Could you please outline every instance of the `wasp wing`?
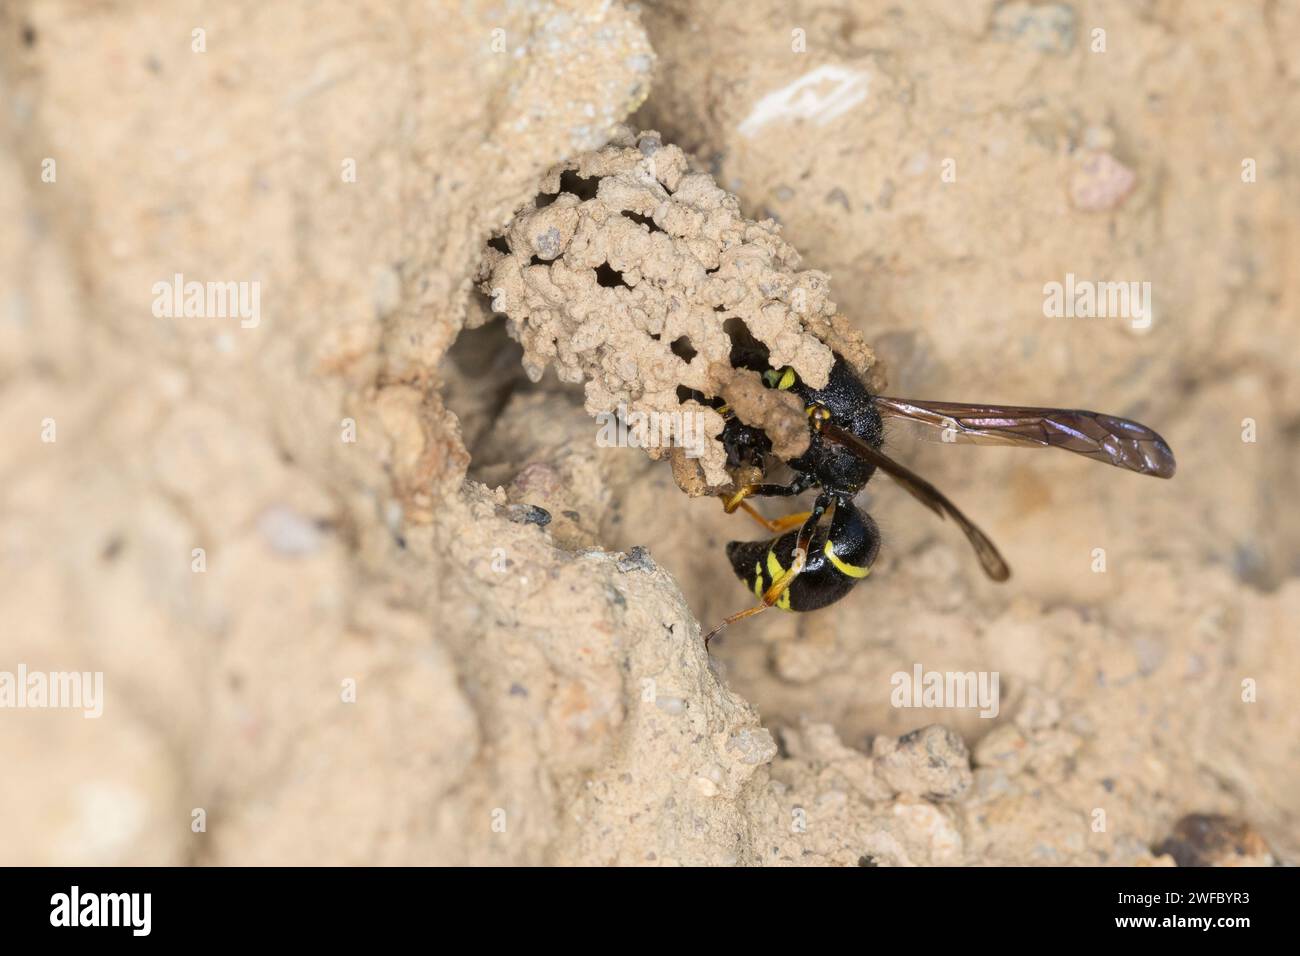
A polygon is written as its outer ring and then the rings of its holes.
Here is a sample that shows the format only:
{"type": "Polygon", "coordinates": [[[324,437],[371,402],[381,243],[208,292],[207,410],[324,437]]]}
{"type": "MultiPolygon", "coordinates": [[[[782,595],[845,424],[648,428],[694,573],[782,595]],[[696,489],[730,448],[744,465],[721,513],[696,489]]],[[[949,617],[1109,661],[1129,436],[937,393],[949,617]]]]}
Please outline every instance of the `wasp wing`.
{"type": "Polygon", "coordinates": [[[1176,464],[1172,450],[1159,434],[1144,425],[1127,419],[1084,410],[921,401],[876,396],[874,401],[883,416],[904,419],[930,427],[940,433],[944,441],[961,441],[1031,447],[1057,447],[1099,461],[1142,474],[1168,478],[1174,476],[1176,464]]]}
{"type": "Polygon", "coordinates": [[[912,495],[942,518],[946,515],[951,516],[965,534],[975,551],[984,571],[992,579],[1000,582],[1009,579],[1010,568],[990,539],[945,496],[929,482],[850,433],[829,422],[824,422],[821,427],[821,434],[833,441],[845,446],[890,476],[912,495]]]}

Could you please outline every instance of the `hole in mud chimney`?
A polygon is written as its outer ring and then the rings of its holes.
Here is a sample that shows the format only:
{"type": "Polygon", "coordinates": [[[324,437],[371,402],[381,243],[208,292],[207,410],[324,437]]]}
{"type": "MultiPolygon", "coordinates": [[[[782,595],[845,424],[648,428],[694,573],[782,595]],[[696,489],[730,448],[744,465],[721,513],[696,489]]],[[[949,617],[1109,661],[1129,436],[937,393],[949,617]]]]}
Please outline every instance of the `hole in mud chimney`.
{"type": "Polygon", "coordinates": [[[685,336],[681,336],[675,340],[670,344],[670,349],[674,354],[689,364],[698,353],[691,343],[689,337],[685,336]]]}
{"type": "Polygon", "coordinates": [[[488,246],[504,254],[508,255],[512,252],[504,235],[494,237],[487,242],[488,246]]]}
{"type": "Polygon", "coordinates": [[[596,274],[597,281],[599,286],[607,288],[628,287],[623,278],[623,274],[611,266],[607,261],[596,268],[596,274]]]}
{"type": "Polygon", "coordinates": [[[595,198],[598,190],[599,177],[581,177],[576,170],[566,170],[561,174],[560,183],[560,192],[569,192],[584,201],[595,198]]]}
{"type": "MultiPolygon", "coordinates": [[[[599,182],[599,177],[581,177],[576,170],[566,170],[561,174],[559,192],[572,194],[582,201],[589,200],[595,198],[598,190],[599,182]]],[[[552,204],[556,199],[558,194],[542,194],[535,199],[535,207],[540,209],[552,204]]]]}
{"type": "Polygon", "coordinates": [[[745,322],[740,317],[733,317],[726,320],[723,325],[724,331],[735,345],[749,344],[754,341],[745,322]]]}
{"type": "Polygon", "coordinates": [[[632,221],[647,226],[651,232],[664,232],[657,225],[652,218],[632,211],[624,210],[621,214],[632,221]]]}
{"type": "Polygon", "coordinates": [[[731,340],[732,344],[730,359],[732,366],[737,368],[747,366],[747,359],[756,356],[766,363],[770,356],[770,349],[754,337],[743,320],[738,317],[733,317],[726,320],[723,324],[724,331],[731,340]]]}

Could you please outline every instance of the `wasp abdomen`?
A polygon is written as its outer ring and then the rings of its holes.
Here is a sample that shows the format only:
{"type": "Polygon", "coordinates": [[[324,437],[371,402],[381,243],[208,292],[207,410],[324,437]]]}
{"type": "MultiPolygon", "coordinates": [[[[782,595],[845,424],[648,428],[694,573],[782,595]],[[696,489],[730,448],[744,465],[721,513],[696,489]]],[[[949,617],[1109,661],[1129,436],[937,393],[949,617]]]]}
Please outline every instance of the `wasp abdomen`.
{"type": "MultiPolygon", "coordinates": [[[[850,504],[842,504],[837,507],[829,527],[820,527],[813,537],[804,569],[794,580],[775,606],[781,609],[801,612],[821,609],[841,599],[854,585],[867,576],[879,550],[879,533],[875,522],[850,504]]],[[[799,530],[794,530],[768,541],[732,542],[727,545],[727,555],[737,576],[748,585],[758,598],[791,566],[799,530]]]]}

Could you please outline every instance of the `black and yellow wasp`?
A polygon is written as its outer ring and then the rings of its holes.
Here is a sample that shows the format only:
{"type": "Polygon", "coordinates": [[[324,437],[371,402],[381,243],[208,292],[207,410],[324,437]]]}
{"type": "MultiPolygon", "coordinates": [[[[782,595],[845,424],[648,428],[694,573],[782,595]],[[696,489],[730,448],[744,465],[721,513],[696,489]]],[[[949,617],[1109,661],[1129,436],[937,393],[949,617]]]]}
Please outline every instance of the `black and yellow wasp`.
{"type": "MultiPolygon", "coordinates": [[[[767,387],[792,392],[804,403],[811,430],[809,449],[787,463],[795,476],[789,484],[750,483],[722,496],[726,512],[743,509],[777,537],[768,540],[728,543],[727,555],[737,576],[751,587],[760,604],[728,617],[705,636],[705,643],[730,624],[770,608],[809,612],[835,603],[868,575],[881,546],[878,525],[852,501],[879,468],[937,514],[952,517],[971,543],[986,574],[995,581],[1007,581],[1011,569],[988,537],[933,485],[882,453],[885,418],[905,419],[942,432],[943,440],[1060,448],[1142,474],[1171,478],[1177,466],[1171,449],[1158,433],[1136,422],[1091,411],[907,400],[874,395],[838,353],[825,388],[809,388],[790,367],[769,368],[767,350],[754,340],[733,346],[732,365],[760,372],[767,387]],[[811,510],[770,521],[748,505],[747,498],[794,496],[818,488],[811,510]]],[[[744,424],[718,399],[692,393],[693,398],[724,413],[725,425],[721,437],[731,466],[754,465],[765,475],[772,445],[762,430],[744,424]]]]}

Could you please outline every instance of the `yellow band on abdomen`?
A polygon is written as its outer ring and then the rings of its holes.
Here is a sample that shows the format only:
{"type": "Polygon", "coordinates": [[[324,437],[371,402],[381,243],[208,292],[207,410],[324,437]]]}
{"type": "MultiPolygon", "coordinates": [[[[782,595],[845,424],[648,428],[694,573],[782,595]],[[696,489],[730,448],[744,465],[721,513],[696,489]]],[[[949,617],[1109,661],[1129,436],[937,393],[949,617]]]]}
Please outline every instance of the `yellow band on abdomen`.
{"type": "Polygon", "coordinates": [[[836,568],[844,575],[854,578],[865,578],[870,572],[870,568],[849,564],[838,557],[835,553],[831,541],[827,540],[824,549],[824,553],[836,568]]]}

